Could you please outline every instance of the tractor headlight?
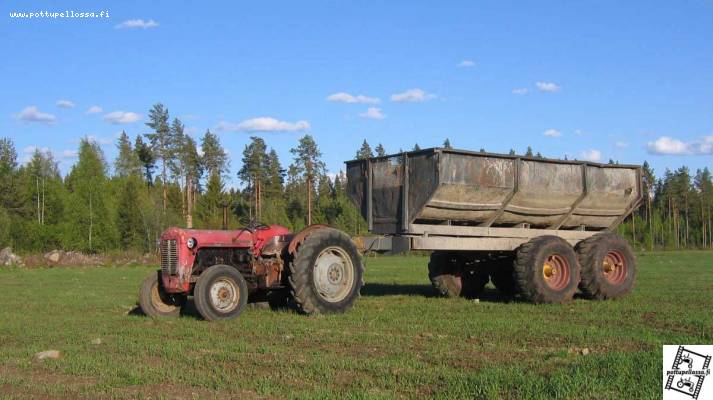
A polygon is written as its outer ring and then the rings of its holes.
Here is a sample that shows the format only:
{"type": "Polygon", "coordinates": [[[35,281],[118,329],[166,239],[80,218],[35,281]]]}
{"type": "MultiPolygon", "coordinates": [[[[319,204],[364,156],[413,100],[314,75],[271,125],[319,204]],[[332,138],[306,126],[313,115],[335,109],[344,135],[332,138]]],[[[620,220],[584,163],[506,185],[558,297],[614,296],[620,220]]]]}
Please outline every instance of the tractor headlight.
{"type": "Polygon", "coordinates": [[[196,239],[191,237],[187,240],[186,244],[189,249],[193,249],[197,245],[197,241],[196,239]]]}

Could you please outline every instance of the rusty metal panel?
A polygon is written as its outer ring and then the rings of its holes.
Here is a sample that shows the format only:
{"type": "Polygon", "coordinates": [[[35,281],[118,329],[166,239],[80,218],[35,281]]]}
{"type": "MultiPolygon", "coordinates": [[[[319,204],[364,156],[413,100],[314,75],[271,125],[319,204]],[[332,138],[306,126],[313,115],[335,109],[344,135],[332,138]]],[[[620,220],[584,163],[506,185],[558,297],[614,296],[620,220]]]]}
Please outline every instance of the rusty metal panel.
{"type": "Polygon", "coordinates": [[[641,199],[641,178],[638,166],[614,165],[522,157],[448,149],[426,149],[387,157],[374,158],[367,161],[351,161],[347,163],[348,188],[350,197],[360,209],[367,220],[370,215],[365,203],[372,203],[373,232],[386,234],[407,233],[411,223],[458,224],[507,227],[517,224],[527,224],[533,227],[553,229],[583,227],[593,230],[600,230],[614,225],[634,209],[641,199]],[[372,196],[368,199],[367,190],[371,184],[372,196]],[[367,174],[367,164],[371,166],[371,175],[367,174]],[[408,160],[407,167],[402,164],[406,156],[408,160]]]}

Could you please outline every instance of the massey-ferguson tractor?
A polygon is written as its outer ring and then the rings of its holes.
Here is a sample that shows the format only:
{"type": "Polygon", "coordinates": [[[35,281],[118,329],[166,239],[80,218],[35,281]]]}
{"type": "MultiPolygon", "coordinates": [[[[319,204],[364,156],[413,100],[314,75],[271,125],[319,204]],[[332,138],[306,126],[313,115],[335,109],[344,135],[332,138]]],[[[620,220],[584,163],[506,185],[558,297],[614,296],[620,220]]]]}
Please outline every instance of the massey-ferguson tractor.
{"type": "Polygon", "coordinates": [[[171,228],[161,236],[161,270],[145,279],[139,296],[142,309],[150,316],[177,315],[187,296],[192,294],[199,313],[208,320],[236,317],[246,305],[248,296],[278,290],[289,295],[297,307],[305,313],[343,312],[358,298],[364,272],[359,252],[402,253],[410,250],[431,251],[428,276],[436,289],[445,296],[478,297],[489,281],[502,292],[536,303],[559,303],[571,300],[578,288],[585,298],[606,299],[621,297],[633,289],[636,271],[634,254],[627,242],[614,230],[642,201],[642,182],[640,166],[556,160],[450,149],[435,148],[347,162],[347,192],[375,236],[351,238],[341,231],[318,224],[293,235],[285,227],[256,225],[237,230],[208,231],[171,228]]]}
{"type": "Polygon", "coordinates": [[[189,295],[193,296],[196,309],[205,320],[236,318],[247,305],[248,295],[260,297],[270,291],[280,291],[289,296],[303,313],[328,313],[343,312],[353,305],[363,284],[363,268],[360,255],[350,237],[341,231],[322,225],[313,225],[294,235],[287,228],[277,225],[252,224],[239,230],[201,230],[170,228],[160,236],[160,256],[161,270],[148,276],[142,284],[139,297],[140,306],[146,315],[154,317],[167,316],[178,316],[189,295]]]}

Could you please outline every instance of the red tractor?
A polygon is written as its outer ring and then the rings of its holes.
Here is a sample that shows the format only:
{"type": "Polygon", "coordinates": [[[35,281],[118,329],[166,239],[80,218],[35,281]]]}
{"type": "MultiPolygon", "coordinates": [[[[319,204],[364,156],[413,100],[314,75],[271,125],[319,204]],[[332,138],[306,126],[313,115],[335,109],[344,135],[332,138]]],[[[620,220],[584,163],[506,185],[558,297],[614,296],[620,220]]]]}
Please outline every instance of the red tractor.
{"type": "Polygon", "coordinates": [[[356,246],[349,236],[338,230],[322,225],[311,225],[295,235],[281,225],[252,224],[239,230],[201,230],[169,228],[160,237],[160,256],[161,270],[148,276],[141,285],[139,303],[145,314],[152,317],[178,316],[189,295],[193,296],[197,311],[207,320],[227,319],[237,317],[247,305],[248,296],[261,297],[269,292],[282,292],[290,296],[299,310],[305,313],[338,313],[349,309],[358,297],[363,281],[363,266],[356,246]]]}

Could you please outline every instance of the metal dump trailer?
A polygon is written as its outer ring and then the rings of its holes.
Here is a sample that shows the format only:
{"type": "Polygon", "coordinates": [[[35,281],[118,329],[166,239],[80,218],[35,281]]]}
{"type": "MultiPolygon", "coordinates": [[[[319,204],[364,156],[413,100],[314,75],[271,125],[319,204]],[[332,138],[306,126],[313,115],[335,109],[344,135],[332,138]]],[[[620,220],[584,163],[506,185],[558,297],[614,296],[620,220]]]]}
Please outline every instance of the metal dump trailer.
{"type": "Polygon", "coordinates": [[[559,302],[571,299],[578,286],[586,296],[598,299],[619,297],[632,289],[635,275],[635,258],[627,242],[613,231],[642,201],[641,166],[556,160],[439,148],[433,148],[387,156],[347,162],[348,195],[367,222],[369,231],[380,236],[356,238],[363,250],[392,253],[413,250],[432,250],[429,275],[435,287],[446,296],[477,296],[490,279],[501,291],[518,294],[534,302],[559,302]]]}

